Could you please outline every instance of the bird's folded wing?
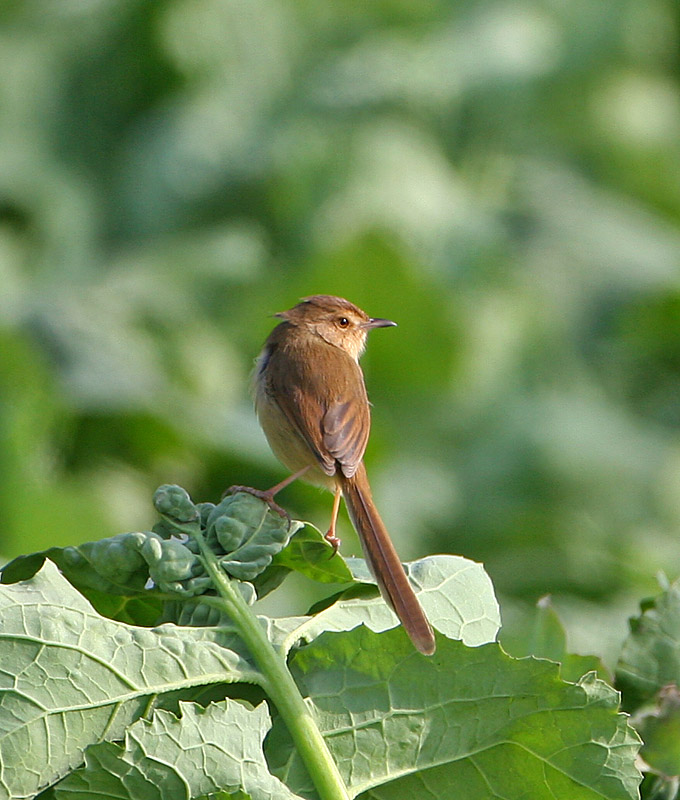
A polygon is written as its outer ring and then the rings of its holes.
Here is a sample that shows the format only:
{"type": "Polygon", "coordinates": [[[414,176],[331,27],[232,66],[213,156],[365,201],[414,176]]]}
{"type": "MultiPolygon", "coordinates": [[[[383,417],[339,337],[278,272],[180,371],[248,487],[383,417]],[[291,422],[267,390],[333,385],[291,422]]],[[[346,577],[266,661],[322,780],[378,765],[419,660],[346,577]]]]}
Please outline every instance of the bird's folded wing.
{"type": "Polygon", "coordinates": [[[370,430],[370,410],[360,367],[342,351],[324,347],[322,356],[325,370],[329,370],[334,379],[329,382],[315,365],[315,359],[296,360],[292,373],[290,360],[287,361],[285,375],[279,366],[274,352],[268,365],[269,393],[298,433],[305,441],[326,474],[334,475],[339,467],[345,476],[352,477],[363,457],[370,430]]]}

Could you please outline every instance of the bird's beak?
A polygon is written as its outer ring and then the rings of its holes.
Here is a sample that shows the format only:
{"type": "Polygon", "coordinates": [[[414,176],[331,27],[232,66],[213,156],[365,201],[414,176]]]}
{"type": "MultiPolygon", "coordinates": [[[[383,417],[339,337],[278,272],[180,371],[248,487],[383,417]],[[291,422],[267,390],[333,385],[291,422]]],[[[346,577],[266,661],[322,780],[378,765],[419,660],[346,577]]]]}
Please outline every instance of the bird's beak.
{"type": "Polygon", "coordinates": [[[362,327],[369,330],[374,328],[385,327],[396,327],[397,323],[393,321],[387,319],[379,318],[370,318],[362,327]]]}

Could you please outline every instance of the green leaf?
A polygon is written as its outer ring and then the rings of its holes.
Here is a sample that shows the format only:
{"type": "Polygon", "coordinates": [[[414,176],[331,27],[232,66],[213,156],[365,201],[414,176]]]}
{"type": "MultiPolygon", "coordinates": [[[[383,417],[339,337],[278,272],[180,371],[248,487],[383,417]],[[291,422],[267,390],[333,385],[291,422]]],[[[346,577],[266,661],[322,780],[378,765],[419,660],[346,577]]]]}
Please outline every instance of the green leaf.
{"type": "Polygon", "coordinates": [[[189,547],[176,539],[166,539],[153,531],[128,533],[64,548],[51,548],[44,552],[17,558],[3,570],[3,583],[10,583],[30,577],[40,568],[46,557],[55,562],[72,584],[93,598],[102,593],[129,596],[139,595],[147,598],[152,594],[146,589],[149,577],[161,591],[199,595],[211,585],[197,556],[189,547]]]}
{"type": "Polygon", "coordinates": [[[315,581],[322,583],[347,583],[353,580],[352,574],[343,557],[333,549],[319,530],[306,521],[303,527],[294,534],[284,549],[273,557],[272,563],[253,581],[260,599],[279,586],[291,571],[296,571],[315,581]]]}
{"type": "Polygon", "coordinates": [[[505,629],[501,629],[501,641],[507,652],[516,657],[521,657],[531,655],[552,660],[561,664],[561,676],[564,680],[575,681],[588,672],[595,671],[602,680],[611,680],[606,668],[597,656],[583,656],[568,652],[566,632],[558,615],[552,604],[550,596],[543,596],[536,604],[533,616],[528,625],[524,625],[520,635],[510,636],[505,633],[505,629]]]}
{"type": "Polygon", "coordinates": [[[149,626],[155,624],[159,619],[163,609],[163,599],[153,592],[145,589],[149,576],[148,567],[142,558],[131,557],[129,570],[121,570],[113,577],[106,556],[100,558],[102,544],[119,538],[112,537],[95,543],[85,543],[76,547],[54,547],[44,551],[19,557],[8,563],[2,571],[2,584],[10,584],[31,578],[40,570],[47,559],[56,564],[64,575],[87,599],[101,615],[130,624],[149,626]],[[107,576],[98,571],[100,564],[107,576]]]}
{"type": "Polygon", "coordinates": [[[630,620],[631,631],[624,644],[621,657],[616,668],[616,682],[622,693],[624,708],[631,710],[652,699],[663,686],[673,683],[680,686],[680,581],[676,581],[669,588],[650,603],[645,603],[641,615],[630,620]]]}
{"type": "Polygon", "coordinates": [[[161,620],[161,615],[166,604],[158,594],[152,591],[137,595],[114,595],[92,589],[82,588],[82,593],[98,613],[104,617],[131,625],[150,627],[162,621],[176,621],[174,620],[161,620]]]}
{"type": "Polygon", "coordinates": [[[352,573],[342,556],[328,543],[323,534],[309,523],[305,523],[304,527],[297,531],[292,537],[288,545],[273,560],[273,565],[285,567],[298,572],[315,581],[322,583],[346,583],[353,580],[352,573]]]}
{"type": "Polygon", "coordinates": [[[146,534],[126,533],[92,542],[61,548],[56,547],[37,553],[16,558],[3,569],[2,583],[12,583],[32,577],[42,567],[46,557],[56,564],[74,586],[90,588],[106,593],[127,595],[144,592],[149,575],[147,564],[139,550],[146,534]]]}
{"type": "MultiPolygon", "coordinates": [[[[419,599],[432,626],[449,638],[461,640],[468,645],[474,646],[494,640],[500,626],[500,612],[491,581],[482,565],[460,556],[446,555],[437,555],[424,558],[406,565],[408,575],[417,592],[419,599]]],[[[364,561],[362,568],[367,569],[364,561]]]]}
{"type": "MultiPolygon", "coordinates": [[[[500,616],[491,581],[481,565],[458,556],[437,555],[404,565],[425,612],[434,628],[450,638],[459,639],[472,646],[495,640],[500,624],[500,616]]],[[[377,591],[366,591],[359,584],[342,593],[338,601],[311,617],[276,620],[280,635],[290,646],[298,637],[309,641],[325,631],[348,631],[363,623],[373,631],[380,632],[399,625],[399,620],[377,591]]],[[[363,559],[348,559],[354,576],[375,586],[363,559]]]]}
{"type": "Polygon", "coordinates": [[[379,596],[379,590],[376,583],[372,582],[360,582],[358,581],[329,596],[318,601],[311,606],[308,613],[311,615],[315,615],[331,607],[333,604],[356,599],[374,599],[379,596]]]}
{"type": "MultiPolygon", "coordinates": [[[[496,642],[473,648],[439,636],[437,653],[428,659],[415,652],[403,630],[397,629],[377,635],[363,627],[344,634],[326,634],[296,653],[292,661],[293,673],[311,705],[352,796],[387,799],[408,797],[449,800],[453,795],[470,800],[486,800],[490,797],[539,800],[628,800],[636,797],[640,776],[634,764],[640,741],[618,710],[617,692],[590,673],[575,684],[560,681],[557,664],[532,658],[517,660],[505,654],[496,642]]],[[[314,796],[296,753],[284,746],[287,734],[277,721],[268,743],[271,767],[291,788],[306,797],[314,796]]]]}
{"type": "Polygon", "coordinates": [[[201,685],[241,681],[257,683],[262,679],[248,660],[239,638],[227,629],[183,628],[168,624],[151,629],[132,627],[100,617],[49,560],[30,581],[0,587],[2,670],[4,677],[0,691],[0,705],[4,710],[0,740],[0,798],[31,796],[82,763],[84,748],[99,741],[120,738],[126,727],[143,713],[152,697],[201,685]]]}
{"type": "Polygon", "coordinates": [[[263,598],[280,586],[291,572],[290,568],[279,566],[275,566],[273,563],[261,573],[253,579],[252,583],[256,590],[258,599],[263,598]]]}
{"type": "Polygon", "coordinates": [[[56,800],[81,800],[87,796],[124,797],[128,800],[163,800],[167,798],[193,798],[199,795],[224,791],[227,797],[242,792],[254,800],[291,800],[296,797],[288,788],[270,773],[263,754],[262,743],[270,727],[269,715],[264,703],[253,709],[239,702],[227,699],[204,709],[193,704],[180,703],[180,717],[158,709],[151,720],[140,719],[128,728],[123,745],[104,743],[88,748],[85,766],[63,780],[56,788],[56,800]]]}

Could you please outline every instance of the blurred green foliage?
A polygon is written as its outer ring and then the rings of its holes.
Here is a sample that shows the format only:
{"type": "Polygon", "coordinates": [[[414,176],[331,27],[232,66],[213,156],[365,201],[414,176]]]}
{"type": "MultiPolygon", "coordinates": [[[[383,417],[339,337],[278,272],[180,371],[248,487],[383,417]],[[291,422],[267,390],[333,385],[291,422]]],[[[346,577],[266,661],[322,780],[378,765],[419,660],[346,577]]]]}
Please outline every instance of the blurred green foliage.
{"type": "MultiPolygon", "coordinates": [[[[592,625],[578,625],[587,645],[602,643],[602,622],[611,611],[622,621],[662,568],[673,578],[680,572],[680,10],[674,0],[495,0],[384,0],[372,3],[258,0],[9,0],[0,6],[0,499],[3,510],[0,549],[5,557],[144,527],[154,517],[149,498],[158,483],[182,483],[200,500],[214,500],[232,482],[265,486],[283,477],[257,427],[248,398],[248,374],[275,312],[314,292],[338,293],[401,327],[373,335],[364,363],[375,414],[368,461],[379,505],[405,559],[440,550],[484,561],[501,594],[521,605],[551,591],[564,617],[591,609],[592,625]]],[[[295,485],[283,500],[295,514],[325,525],[329,498],[295,485]]],[[[345,524],[346,550],[358,547],[345,524]]]]}

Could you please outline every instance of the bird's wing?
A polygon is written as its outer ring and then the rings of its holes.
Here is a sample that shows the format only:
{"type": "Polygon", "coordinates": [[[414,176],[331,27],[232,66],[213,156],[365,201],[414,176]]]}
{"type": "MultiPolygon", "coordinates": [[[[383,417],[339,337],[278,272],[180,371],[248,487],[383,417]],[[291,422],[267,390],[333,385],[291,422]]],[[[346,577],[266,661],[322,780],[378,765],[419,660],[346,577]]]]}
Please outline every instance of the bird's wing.
{"type": "Polygon", "coordinates": [[[350,477],[355,473],[363,457],[370,430],[370,410],[361,370],[357,363],[344,352],[330,345],[318,344],[321,349],[316,359],[313,352],[307,352],[304,358],[277,358],[276,350],[271,354],[267,366],[267,390],[298,434],[303,438],[324,472],[333,476],[339,467],[345,476],[350,477]],[[318,367],[323,363],[323,371],[318,367]]]}
{"type": "Polygon", "coordinates": [[[353,395],[338,398],[329,405],[322,422],[324,444],[328,452],[340,465],[342,473],[347,477],[353,476],[362,460],[367,443],[370,429],[370,412],[364,389],[360,399],[353,395]]]}

